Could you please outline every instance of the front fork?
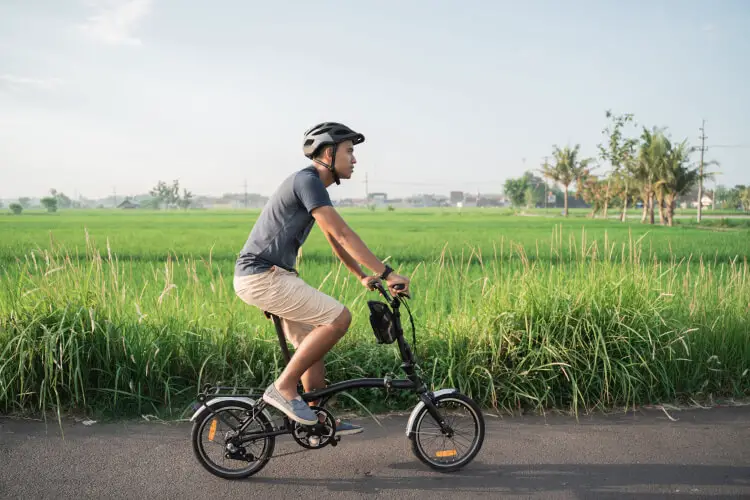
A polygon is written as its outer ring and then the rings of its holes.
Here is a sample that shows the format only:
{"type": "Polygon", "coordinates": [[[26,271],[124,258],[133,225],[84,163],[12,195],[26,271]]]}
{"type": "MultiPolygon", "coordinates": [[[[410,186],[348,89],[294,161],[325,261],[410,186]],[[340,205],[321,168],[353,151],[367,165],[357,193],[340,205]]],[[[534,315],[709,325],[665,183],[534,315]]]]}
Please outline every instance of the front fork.
{"type": "Polygon", "coordinates": [[[453,436],[453,429],[447,423],[437,407],[433,402],[429,392],[424,392],[420,393],[420,399],[426,407],[428,412],[438,424],[441,430],[447,437],[452,438],[453,436]]]}

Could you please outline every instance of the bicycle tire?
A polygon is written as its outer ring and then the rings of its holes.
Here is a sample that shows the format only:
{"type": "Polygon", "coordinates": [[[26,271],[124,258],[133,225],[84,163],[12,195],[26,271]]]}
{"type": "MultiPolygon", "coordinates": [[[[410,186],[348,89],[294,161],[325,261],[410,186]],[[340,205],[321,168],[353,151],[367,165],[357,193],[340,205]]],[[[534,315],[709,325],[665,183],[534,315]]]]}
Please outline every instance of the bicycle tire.
{"type": "Polygon", "coordinates": [[[447,401],[453,401],[459,403],[468,409],[472,417],[476,433],[470,451],[466,456],[455,462],[444,464],[435,461],[431,459],[422,447],[419,437],[422,424],[426,418],[433,422],[435,421],[430,414],[426,406],[422,408],[415,417],[414,424],[414,431],[411,437],[412,451],[419,460],[433,469],[442,472],[452,472],[460,469],[471,463],[481,449],[485,438],[485,424],[483,415],[479,406],[469,397],[460,393],[442,394],[434,399],[434,403],[439,409],[442,404],[447,401]]]}
{"type": "MultiPolygon", "coordinates": [[[[247,467],[236,471],[231,471],[214,464],[205,453],[202,441],[203,429],[213,418],[213,414],[206,408],[196,419],[192,428],[191,436],[194,454],[201,465],[212,474],[225,479],[242,479],[254,475],[264,468],[272,456],[275,446],[275,435],[263,438],[264,445],[262,454],[247,467]]],[[[241,400],[226,400],[211,406],[212,412],[217,413],[228,408],[235,408],[243,411],[247,410],[252,411],[254,406],[241,400]]],[[[260,412],[254,419],[261,424],[265,431],[273,431],[273,424],[260,412]]]]}

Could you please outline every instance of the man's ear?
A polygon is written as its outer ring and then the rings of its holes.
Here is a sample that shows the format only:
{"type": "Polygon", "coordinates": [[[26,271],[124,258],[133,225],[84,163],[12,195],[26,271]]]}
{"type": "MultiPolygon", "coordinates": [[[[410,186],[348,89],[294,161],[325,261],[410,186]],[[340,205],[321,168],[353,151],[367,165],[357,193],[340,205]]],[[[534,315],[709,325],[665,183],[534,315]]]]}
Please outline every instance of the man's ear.
{"type": "Polygon", "coordinates": [[[333,146],[329,145],[326,145],[321,151],[321,157],[326,163],[330,163],[330,162],[332,158],[333,150],[333,146]]]}

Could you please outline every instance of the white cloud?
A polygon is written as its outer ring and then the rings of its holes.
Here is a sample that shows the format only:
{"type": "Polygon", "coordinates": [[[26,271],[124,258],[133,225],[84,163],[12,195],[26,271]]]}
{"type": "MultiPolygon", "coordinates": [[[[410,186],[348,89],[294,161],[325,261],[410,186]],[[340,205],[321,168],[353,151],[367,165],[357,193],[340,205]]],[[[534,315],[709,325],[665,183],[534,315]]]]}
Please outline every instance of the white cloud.
{"type": "Polygon", "coordinates": [[[33,88],[43,90],[51,90],[63,83],[61,79],[57,78],[38,78],[21,76],[9,74],[0,74],[0,86],[2,86],[14,89],[33,88]]]}
{"type": "Polygon", "coordinates": [[[142,41],[133,34],[141,20],[150,12],[152,0],[101,0],[86,2],[92,7],[96,8],[98,13],[88,18],[84,24],[80,26],[81,30],[94,39],[109,44],[132,45],[142,45],[142,41]]]}

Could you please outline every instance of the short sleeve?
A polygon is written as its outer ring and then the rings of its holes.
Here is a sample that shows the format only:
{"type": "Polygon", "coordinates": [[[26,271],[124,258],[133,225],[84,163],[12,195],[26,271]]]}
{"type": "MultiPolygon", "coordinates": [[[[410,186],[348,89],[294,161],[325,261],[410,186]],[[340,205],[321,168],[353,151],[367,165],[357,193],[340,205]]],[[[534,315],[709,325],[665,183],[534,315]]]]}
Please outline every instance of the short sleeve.
{"type": "Polygon", "coordinates": [[[295,177],[293,190],[295,194],[309,214],[316,208],[322,206],[333,206],[327,190],[320,179],[314,174],[303,171],[295,177]]]}

